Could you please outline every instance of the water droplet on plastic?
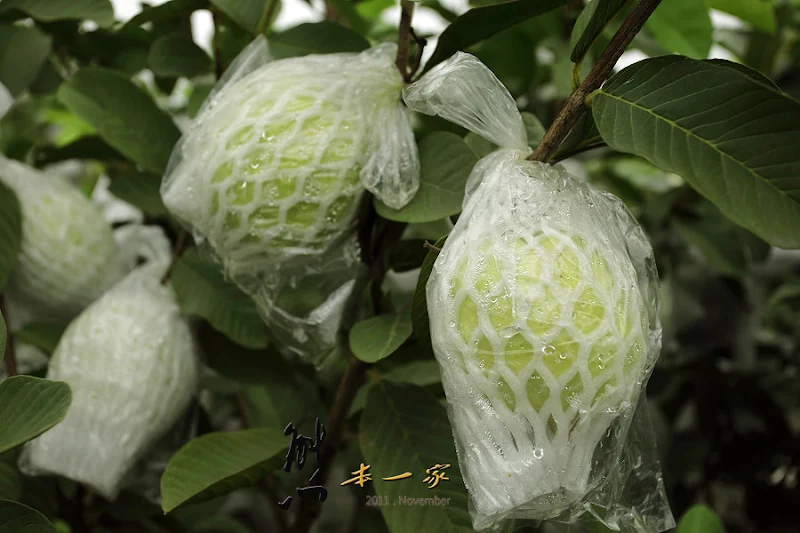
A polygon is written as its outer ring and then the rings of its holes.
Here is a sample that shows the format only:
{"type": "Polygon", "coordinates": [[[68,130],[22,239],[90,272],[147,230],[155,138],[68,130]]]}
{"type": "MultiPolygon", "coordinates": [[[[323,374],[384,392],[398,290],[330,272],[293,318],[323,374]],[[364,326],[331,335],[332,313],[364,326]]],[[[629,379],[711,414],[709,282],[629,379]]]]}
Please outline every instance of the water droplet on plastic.
{"type": "Polygon", "coordinates": [[[544,455],[544,451],[543,448],[535,448],[533,452],[534,458],[538,459],[542,459],[544,455]]]}

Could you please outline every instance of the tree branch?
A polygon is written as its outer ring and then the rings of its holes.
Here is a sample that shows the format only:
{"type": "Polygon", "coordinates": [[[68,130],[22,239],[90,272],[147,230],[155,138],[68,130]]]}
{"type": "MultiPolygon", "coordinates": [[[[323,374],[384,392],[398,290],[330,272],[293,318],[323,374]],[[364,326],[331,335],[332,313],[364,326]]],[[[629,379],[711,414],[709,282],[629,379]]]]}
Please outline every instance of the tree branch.
{"type": "Polygon", "coordinates": [[[593,92],[599,88],[610,73],[619,58],[633,39],[642,28],[649,17],[663,0],[640,0],[611,40],[585,79],[571,95],[529,160],[548,162],[577,121],[585,111],[585,100],[593,92]]]}
{"type": "Polygon", "coordinates": [[[409,65],[409,52],[411,37],[411,25],[414,9],[414,3],[408,0],[401,0],[401,15],[399,27],[398,46],[396,61],[397,67],[406,82],[410,80],[410,74],[408,69],[409,65]]]}
{"type": "Polygon", "coordinates": [[[7,309],[5,303],[5,296],[0,293],[0,313],[2,313],[6,331],[6,344],[5,348],[4,359],[8,377],[14,376],[18,374],[11,330],[10,326],[10,322],[7,309]]]}

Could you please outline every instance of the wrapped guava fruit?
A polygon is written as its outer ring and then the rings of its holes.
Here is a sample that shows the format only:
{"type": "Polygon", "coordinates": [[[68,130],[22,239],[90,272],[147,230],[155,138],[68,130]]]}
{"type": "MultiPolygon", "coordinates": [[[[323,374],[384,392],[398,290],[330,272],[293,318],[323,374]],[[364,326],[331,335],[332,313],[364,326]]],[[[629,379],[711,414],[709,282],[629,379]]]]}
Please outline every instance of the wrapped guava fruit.
{"type": "Polygon", "coordinates": [[[168,264],[168,254],[165,260],[151,261],[137,268],[86,309],[68,326],[51,358],[46,378],[68,383],[72,392],[72,402],[64,420],[30,443],[21,460],[21,467],[32,475],[55,474],[86,484],[111,501],[116,498],[125,475],[142,455],[171,427],[186,408],[196,388],[199,371],[195,345],[188,323],[181,313],[171,288],[159,282],[168,264]]]}
{"type": "Polygon", "coordinates": [[[321,253],[352,226],[359,200],[365,188],[393,207],[402,207],[412,198],[418,186],[419,165],[412,129],[400,95],[404,83],[394,64],[395,45],[381,45],[363,52],[305,56],[257,64],[245,61],[246,67],[212,96],[187,131],[162,186],[162,197],[169,210],[192,229],[197,239],[207,242],[233,277],[261,272],[286,257],[321,253]]]}
{"type": "Polygon", "coordinates": [[[99,208],[65,179],[44,173],[26,165],[0,156],[0,182],[14,191],[19,201],[22,219],[22,239],[20,255],[9,288],[11,298],[37,319],[68,320],[76,315],[123,276],[124,266],[110,226],[99,208]]]}
{"type": "Polygon", "coordinates": [[[401,100],[403,81],[394,63],[396,45],[386,43],[360,53],[315,55],[271,61],[265,39],[259,36],[231,65],[174,150],[160,191],[165,205],[193,234],[196,241],[212,252],[227,277],[254,299],[266,324],[284,349],[318,362],[336,350],[336,329],[361,271],[357,255],[352,253],[358,206],[366,189],[391,207],[401,208],[415,195],[419,180],[418,154],[407,110],[401,100]],[[313,293],[296,289],[313,288],[313,293]]]}
{"type": "Polygon", "coordinates": [[[525,160],[530,151],[521,117],[510,95],[490,71],[471,55],[459,53],[407,88],[403,96],[411,109],[442,116],[483,136],[501,147],[478,162],[469,178],[463,211],[436,260],[426,288],[432,343],[440,368],[462,473],[472,501],[473,525],[480,530],[504,518],[576,517],[590,507],[612,509],[631,465],[622,460],[628,433],[638,401],[660,350],[661,331],[657,310],[657,277],[650,244],[641,228],[619,199],[567,173],[562,167],[525,160]]]}

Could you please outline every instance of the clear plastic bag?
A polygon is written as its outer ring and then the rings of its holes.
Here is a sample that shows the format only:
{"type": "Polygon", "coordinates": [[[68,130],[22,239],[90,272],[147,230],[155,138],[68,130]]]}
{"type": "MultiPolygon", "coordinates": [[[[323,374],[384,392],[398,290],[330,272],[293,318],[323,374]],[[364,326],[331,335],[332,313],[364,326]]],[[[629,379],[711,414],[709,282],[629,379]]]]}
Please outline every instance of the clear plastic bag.
{"type": "Polygon", "coordinates": [[[525,160],[529,151],[521,119],[510,95],[490,71],[471,55],[459,53],[407,88],[403,95],[410,108],[447,118],[502,146],[477,163],[468,181],[463,211],[437,259],[426,288],[433,346],[440,367],[461,470],[469,492],[474,527],[482,530],[505,518],[556,519],[569,522],[592,516],[614,530],[659,531],[674,526],[664,492],[648,417],[636,407],[660,351],[661,329],[658,316],[657,275],[650,245],[640,226],[619,199],[569,175],[563,168],[525,160]],[[636,480],[650,480],[649,490],[633,489],[636,480]]]}
{"type": "Polygon", "coordinates": [[[139,234],[146,246],[141,248],[141,256],[148,261],[133,271],[80,314],[66,329],[51,359],[46,378],[69,383],[72,393],[72,402],[64,420],[29,444],[20,460],[20,467],[32,475],[57,474],[86,484],[108,499],[115,499],[125,475],[136,462],[173,424],[184,411],[196,389],[199,369],[196,347],[188,323],[181,313],[171,288],[159,282],[170,260],[169,244],[160,229],[149,228],[139,234]]]}
{"type": "Polygon", "coordinates": [[[0,181],[15,192],[20,205],[22,222],[22,241],[19,259],[9,286],[9,298],[26,314],[41,320],[70,320],[123,276],[125,267],[112,231],[101,210],[76,188],[61,177],[41,172],[25,164],[0,156],[0,181]]]}
{"type": "Polygon", "coordinates": [[[353,286],[358,268],[333,288],[327,295],[334,299],[302,315],[281,305],[277,288],[296,283],[296,269],[325,272],[327,264],[347,260],[349,251],[339,250],[353,233],[358,207],[365,188],[387,204],[398,208],[409,202],[418,188],[419,168],[416,146],[407,112],[400,99],[403,82],[393,62],[395,45],[383,44],[360,53],[316,55],[272,61],[265,40],[261,36],[240,55],[210,97],[174,151],[161,190],[165,206],[214,254],[227,276],[255,298],[266,322],[277,336],[288,334],[292,350],[317,358],[332,347],[320,340],[331,335],[312,330],[318,326],[325,328],[335,318],[331,312],[340,302],[344,288],[353,286]],[[299,327],[311,330],[298,334],[299,327]]]}

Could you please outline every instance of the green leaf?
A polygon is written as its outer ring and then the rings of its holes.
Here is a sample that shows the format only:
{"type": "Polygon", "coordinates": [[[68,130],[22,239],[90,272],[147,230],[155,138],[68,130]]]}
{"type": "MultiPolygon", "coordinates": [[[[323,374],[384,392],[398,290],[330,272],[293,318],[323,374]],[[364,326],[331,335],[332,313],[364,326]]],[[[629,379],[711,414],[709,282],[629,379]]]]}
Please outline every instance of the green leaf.
{"type": "Polygon", "coordinates": [[[437,64],[447,59],[457,51],[463,50],[506,29],[510,28],[527,20],[567,4],[571,0],[515,0],[471,9],[454,20],[439,37],[437,47],[430,59],[426,64],[425,71],[429,70],[437,64]]]}
{"type": "Polygon", "coordinates": [[[281,380],[279,374],[275,374],[260,387],[249,387],[243,392],[249,411],[249,421],[252,427],[263,427],[282,431],[290,421],[297,427],[311,426],[317,417],[323,416],[328,410],[322,403],[317,390],[317,386],[313,381],[286,375],[281,380]]]}
{"type": "Polygon", "coordinates": [[[258,25],[265,8],[266,0],[211,0],[211,3],[232,20],[241,27],[254,35],[257,33],[258,25]]]}
{"type": "Polygon", "coordinates": [[[776,26],[775,8],[772,0],[707,0],[709,7],[731,14],[738,17],[744,21],[750,23],[756,28],[771,34],[775,34],[776,26]]]}
{"type": "Polygon", "coordinates": [[[26,13],[36,20],[47,22],[52,22],[62,20],[91,20],[102,26],[110,26],[114,20],[114,11],[110,0],[5,0],[0,8],[0,14],[15,8],[26,13]]]}
{"type": "Polygon", "coordinates": [[[714,59],[706,60],[710,63],[727,68],[731,68],[737,70],[750,77],[756,81],[765,85],[769,88],[775,90],[780,91],[780,89],[776,83],[763,74],[757,71],[739,63],[736,63],[722,59],[714,59]]]}
{"type": "Polygon", "coordinates": [[[381,374],[382,379],[393,382],[400,383],[406,383],[421,386],[426,386],[435,384],[441,382],[441,377],[437,360],[425,360],[413,361],[393,368],[381,374]]]}
{"type": "Polygon", "coordinates": [[[0,310],[0,365],[3,362],[6,349],[7,336],[7,332],[5,322],[5,318],[0,310]]]}
{"type": "MultiPolygon", "coordinates": [[[[100,161],[119,160],[123,160],[124,156],[99,137],[95,136],[84,136],[61,147],[45,146],[36,153],[36,160],[38,165],[44,165],[72,159],[96,160],[100,161]]],[[[91,127],[70,113],[66,111],[63,113],[91,130],[91,127]]],[[[58,126],[64,127],[63,123],[58,126]]]]}
{"type": "Polygon", "coordinates": [[[113,175],[109,187],[109,191],[119,198],[142,210],[145,214],[156,217],[170,215],[163,203],[160,193],[161,180],[157,177],[150,174],[131,171],[133,172],[111,172],[113,175]]]}
{"type": "Polygon", "coordinates": [[[658,43],[665,47],[669,51],[700,59],[706,59],[713,43],[713,30],[708,7],[703,0],[669,0],[662,2],[647,21],[646,26],[653,35],[658,43]]]}
{"type": "Polygon", "coordinates": [[[393,533],[417,531],[445,531],[449,533],[465,533],[473,531],[467,505],[467,495],[458,467],[452,432],[445,409],[434,396],[422,388],[409,385],[397,385],[380,381],[370,388],[360,424],[360,445],[366,463],[371,466],[372,480],[377,495],[384,496],[393,504],[380,507],[389,529],[393,533]],[[412,498],[434,498],[451,498],[447,505],[415,507],[412,512],[405,506],[398,503],[401,497],[412,498]],[[448,478],[432,489],[423,480],[426,476],[426,471],[438,463],[451,465],[444,471],[448,478]],[[413,477],[398,481],[385,481],[381,478],[398,475],[410,471],[413,477]]]}
{"type": "Polygon", "coordinates": [[[389,264],[394,272],[406,272],[421,267],[424,260],[427,255],[427,250],[424,239],[404,239],[395,243],[389,251],[389,264]]]}
{"type": "Polygon", "coordinates": [[[188,36],[177,34],[171,34],[160,37],[154,41],[148,53],[147,64],[155,75],[163,77],[185,77],[189,78],[210,72],[212,64],[211,58],[188,36]]]}
{"type": "Polygon", "coordinates": [[[294,57],[312,54],[319,54],[349,52],[360,52],[370,47],[369,43],[363,36],[340,24],[332,21],[323,21],[316,23],[304,23],[279,33],[274,33],[269,39],[271,51],[279,58],[294,57]]]}
{"type": "Polygon", "coordinates": [[[606,26],[624,7],[628,0],[593,0],[584,9],[579,16],[573,28],[570,40],[571,54],[570,58],[573,63],[581,61],[606,26]]]}
{"type": "Polygon", "coordinates": [[[413,298],[411,314],[412,315],[413,331],[418,343],[424,347],[430,348],[431,344],[426,295],[426,285],[432,271],[434,263],[446,241],[447,235],[437,241],[426,257],[421,268],[413,298]]]}
{"type": "Polygon", "coordinates": [[[695,505],[688,510],[680,520],[676,533],[725,533],[725,529],[721,520],[712,509],[705,505],[695,505]]]}
{"type": "Polygon", "coordinates": [[[16,96],[29,87],[36,79],[50,52],[52,37],[41,32],[35,27],[29,27],[1,24],[0,29],[0,83],[6,86],[12,96],[16,96]]]}
{"type": "Polygon", "coordinates": [[[267,329],[260,317],[254,302],[236,286],[225,280],[217,267],[200,256],[198,249],[194,248],[185,252],[174,268],[170,278],[180,306],[185,313],[205,318],[213,327],[244,347],[255,349],[268,346],[268,336],[267,329]]]}
{"type": "Polygon", "coordinates": [[[744,276],[753,263],[764,260],[769,252],[769,245],[746,230],[732,224],[721,215],[718,210],[713,208],[701,218],[688,220],[673,219],[672,223],[680,236],[700,251],[712,269],[722,274],[737,277],[744,276]]]}
{"type": "Polygon", "coordinates": [[[14,335],[15,339],[23,343],[31,345],[40,349],[48,354],[52,354],[67,326],[61,324],[42,322],[27,323],[22,329],[15,331],[14,335]]]}
{"type": "Polygon", "coordinates": [[[29,507],[16,502],[5,500],[0,500],[0,533],[56,533],[55,527],[39,512],[29,507]]]}
{"type": "Polygon", "coordinates": [[[714,63],[672,56],[641,61],[613,76],[593,98],[593,115],[603,139],[614,149],[639,155],[665,170],[678,174],[719,208],[725,216],[746,228],[773,245],[789,248],[800,248],[800,178],[796,171],[800,157],[800,103],[771,88],[739,70],[714,63]]]}
{"type": "Polygon", "coordinates": [[[375,207],[379,215],[390,220],[405,222],[429,222],[459,213],[462,206],[466,181],[477,159],[470,147],[457,135],[447,132],[434,132],[423,139],[419,144],[420,170],[420,186],[414,198],[404,207],[398,210],[389,207],[376,199],[375,207]]]}
{"type": "Polygon", "coordinates": [[[138,26],[150,22],[159,22],[172,19],[192,12],[199,9],[205,9],[208,5],[208,0],[172,0],[162,4],[146,7],[138,14],[128,21],[123,28],[138,26]]]}
{"type": "Polygon", "coordinates": [[[521,113],[528,140],[528,145],[532,148],[536,148],[547,131],[537,117],[531,113],[527,112],[523,112],[521,113]]]}
{"type": "Polygon", "coordinates": [[[66,383],[27,376],[14,376],[0,383],[0,442],[0,453],[16,447],[48,430],[63,419],[71,402],[71,391],[66,383]]]}
{"type": "Polygon", "coordinates": [[[339,16],[343,17],[352,28],[361,35],[366,35],[369,31],[372,23],[361,16],[356,8],[357,3],[351,0],[330,0],[332,5],[339,16]]]}
{"type": "Polygon", "coordinates": [[[180,132],[169,116],[159,109],[149,95],[136,86],[127,78],[113,71],[95,67],[88,67],[79,71],[69,78],[59,89],[58,98],[74,113],[94,127],[106,142],[145,169],[160,174],[164,173],[173,146],[180,136],[180,132]]]}
{"type": "Polygon", "coordinates": [[[10,454],[10,457],[4,456],[0,456],[0,500],[16,500],[22,496],[22,477],[16,466],[16,454],[10,454]]]}
{"type": "Polygon", "coordinates": [[[411,315],[405,311],[396,313],[377,316],[356,323],[350,331],[349,336],[350,349],[357,358],[368,363],[373,363],[387,357],[393,353],[411,336],[412,330],[411,315]]]}
{"type": "Polygon", "coordinates": [[[162,510],[167,513],[181,506],[209,500],[241,488],[255,485],[258,481],[281,464],[283,454],[288,446],[287,437],[280,431],[269,429],[250,429],[242,431],[206,434],[191,441],[179,450],[170,460],[161,479],[162,510]]]}
{"type": "Polygon", "coordinates": [[[4,290],[16,265],[21,245],[21,210],[16,194],[0,181],[0,293],[4,290]]]}

